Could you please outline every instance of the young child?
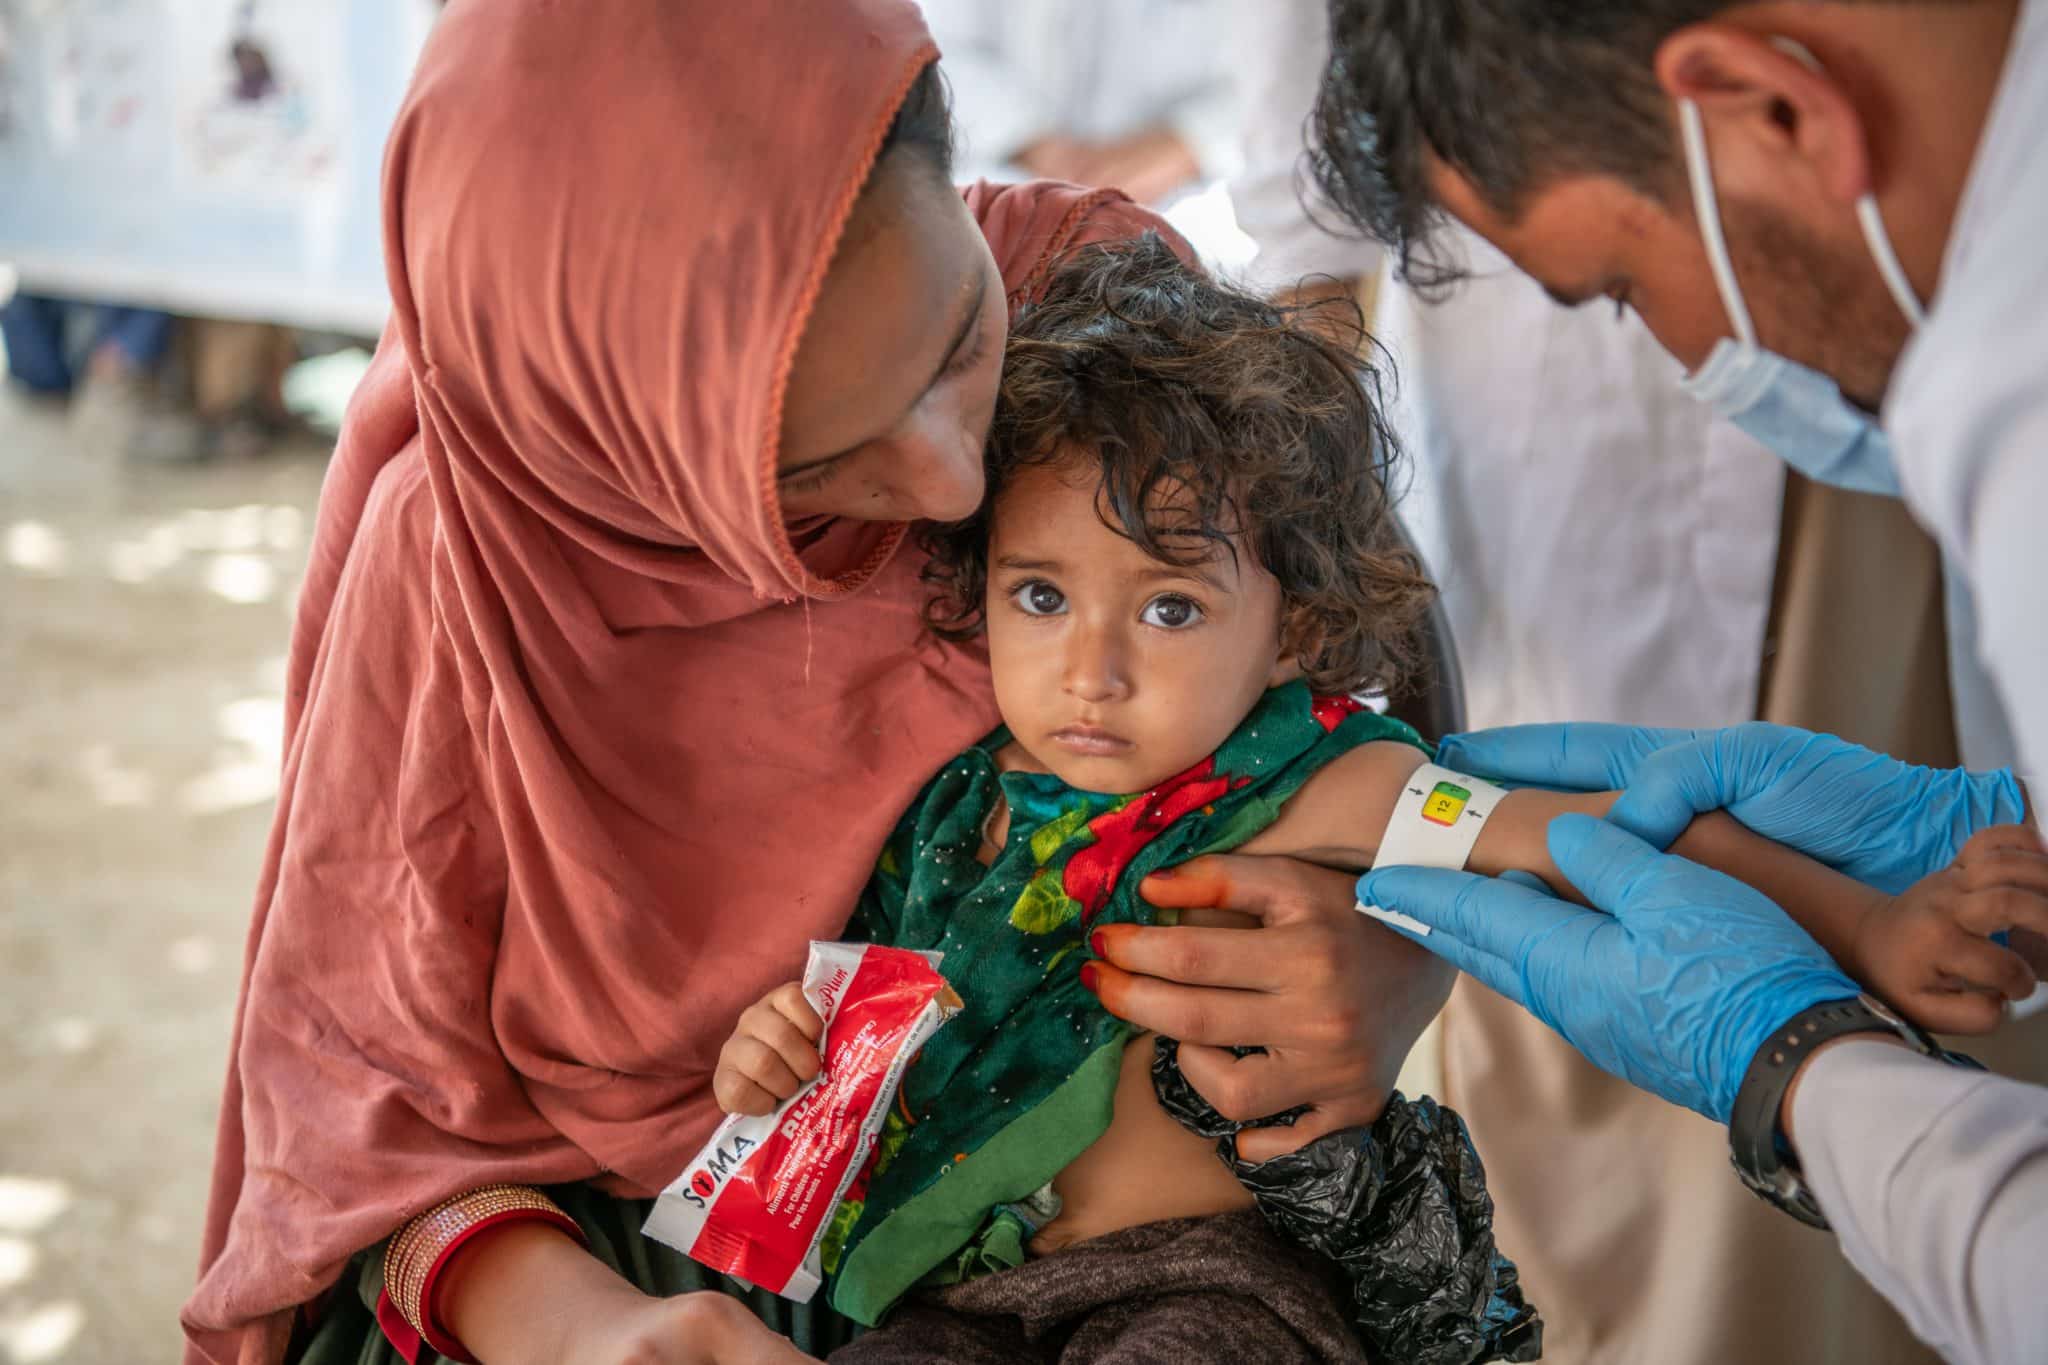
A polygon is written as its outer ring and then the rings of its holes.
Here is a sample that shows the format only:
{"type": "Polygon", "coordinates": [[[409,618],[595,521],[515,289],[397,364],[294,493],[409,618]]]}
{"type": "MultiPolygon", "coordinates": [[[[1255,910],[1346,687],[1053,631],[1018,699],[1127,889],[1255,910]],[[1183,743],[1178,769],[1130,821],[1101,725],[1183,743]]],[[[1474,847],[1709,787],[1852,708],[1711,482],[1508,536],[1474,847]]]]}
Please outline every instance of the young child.
{"type": "MultiPolygon", "coordinates": [[[[856,1362],[1134,1359],[1363,1360],[1356,1313],[1328,1266],[1274,1235],[1239,1175],[1254,1171],[1171,1118],[1154,1093],[1155,1045],[1103,1010],[1088,989],[1093,936],[1112,924],[1153,922],[1178,903],[1180,923],[1247,924],[1174,867],[1211,852],[1282,854],[1348,869],[1367,868],[1405,782],[1429,753],[1415,733],[1347,698],[1412,681],[1428,583],[1393,538],[1386,470],[1392,447],[1375,408],[1373,376],[1349,349],[1274,306],[1208,281],[1154,240],[1078,252],[1016,325],[1007,355],[982,514],[935,539],[933,627],[957,635],[985,632],[1004,727],[936,775],[889,841],[849,936],[944,952],[943,972],[966,1003],[910,1068],[873,1165],[842,1206],[824,1248],[834,1306],[881,1329],[833,1357],[856,1362]]],[[[2032,988],[2026,965],[1983,939],[1967,902],[1992,890],[1953,886],[1892,901],[1718,817],[1697,821],[1677,850],[1746,878],[1796,912],[1849,969],[1921,1021],[1952,1029],[1990,1028],[2004,999],[2032,988]]],[[[720,1057],[714,1091],[728,1112],[766,1113],[817,1074],[820,1024],[792,982],[749,1009],[720,1057]]],[[[1543,846],[1548,820],[1569,809],[1603,813],[1613,798],[1520,791],[1499,802],[1468,864],[1480,872],[1532,871],[1568,892],[1543,846]]],[[[1488,1357],[1534,1344],[1512,1275],[1479,1226],[1472,1284],[1494,1312],[1488,1357]]],[[[1432,1107],[1420,1111],[1444,1168],[1466,1161],[1462,1127],[1432,1107]]]]}

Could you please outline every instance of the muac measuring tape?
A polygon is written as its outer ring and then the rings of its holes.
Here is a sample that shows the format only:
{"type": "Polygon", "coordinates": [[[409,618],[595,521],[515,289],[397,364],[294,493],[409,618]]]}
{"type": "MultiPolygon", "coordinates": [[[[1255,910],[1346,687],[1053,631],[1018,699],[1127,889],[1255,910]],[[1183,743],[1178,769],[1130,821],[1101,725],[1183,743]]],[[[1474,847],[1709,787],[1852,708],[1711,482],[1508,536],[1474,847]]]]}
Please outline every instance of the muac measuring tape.
{"type": "MultiPolygon", "coordinates": [[[[1395,865],[1463,870],[1488,818],[1507,791],[1490,783],[1434,764],[1425,764],[1408,778],[1381,840],[1371,870],[1395,865]]],[[[1420,936],[1429,935],[1430,927],[1408,916],[1360,901],[1355,909],[1382,922],[1420,936]]]]}

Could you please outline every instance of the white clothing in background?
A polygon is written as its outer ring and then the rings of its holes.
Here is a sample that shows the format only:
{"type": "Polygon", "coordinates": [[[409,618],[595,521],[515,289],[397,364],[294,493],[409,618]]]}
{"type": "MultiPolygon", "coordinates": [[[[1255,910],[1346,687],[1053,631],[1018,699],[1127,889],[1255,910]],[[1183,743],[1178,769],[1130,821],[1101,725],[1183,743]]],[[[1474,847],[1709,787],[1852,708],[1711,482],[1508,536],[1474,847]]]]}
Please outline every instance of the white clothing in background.
{"type": "Polygon", "coordinates": [[[1019,177],[1008,165],[1025,146],[1041,136],[1058,133],[1093,141],[1118,137],[1163,124],[1178,133],[1197,157],[1203,181],[1228,176],[1237,165],[1239,103],[1228,39],[1232,11],[1256,5],[1258,0],[919,0],[926,20],[941,49],[941,68],[951,84],[959,149],[959,179],[1019,177]]]}
{"type": "Polygon", "coordinates": [[[2042,1359],[2048,1338],[2048,1297],[2038,1285],[2041,1254],[2048,1245],[2048,1089],[1981,1072],[1964,1071],[1880,1042],[1851,1042],[1832,1047],[1810,1062],[1794,1098],[1792,1119],[1801,1163],[1847,1257],[1904,1316],[1915,1332],[1955,1365],[2020,1365],[2042,1359]]]}
{"type": "MultiPolygon", "coordinates": [[[[1441,586],[1465,673],[1472,727],[1575,719],[1691,726],[1734,724],[1753,716],[1775,571],[1784,471],[1773,455],[1677,391],[1678,368],[1638,322],[1595,307],[1566,312],[1476,237],[1465,239],[1478,276],[1435,304],[1388,280],[1381,291],[1375,332],[1398,368],[1397,424],[1411,455],[1413,486],[1401,512],[1441,586]]],[[[1269,290],[1314,273],[1356,277],[1382,269],[1378,249],[1317,227],[1334,212],[1301,207],[1303,128],[1327,50],[1324,6],[1316,0],[1274,0],[1245,15],[1234,43],[1247,93],[1246,168],[1230,188],[1239,225],[1261,245],[1249,278],[1269,290]]]]}
{"type": "Polygon", "coordinates": [[[1505,263],[1438,304],[1396,287],[1382,294],[1376,331],[1402,371],[1394,421],[1414,454],[1414,490],[1403,511],[1441,586],[1464,663],[1472,727],[1576,719],[1693,727],[1739,723],[1754,715],[1776,563],[1784,473],[1776,458],[1676,390],[1677,368],[1638,321],[1591,308],[1568,313],[1505,263]]]}
{"type": "Polygon", "coordinates": [[[1358,279],[1381,273],[1382,251],[1350,229],[1315,190],[1306,172],[1307,122],[1328,50],[1326,5],[1320,0],[1276,0],[1235,16],[1238,27],[1229,45],[1237,55],[1245,108],[1242,121],[1241,168],[1228,187],[1238,226],[1256,242],[1258,251],[1246,274],[1247,282],[1269,293],[1287,289],[1313,274],[1358,279]]]}
{"type": "Polygon", "coordinates": [[[2048,160],[2040,152],[2048,129],[2048,3],[2026,0],[2016,24],[2005,70],[1958,209],[1928,321],[1915,337],[1894,376],[1884,413],[1907,503],[1966,576],[1975,604],[1978,655],[1994,682],[2019,748],[2022,772],[2048,773],[2048,249],[2048,160]]]}

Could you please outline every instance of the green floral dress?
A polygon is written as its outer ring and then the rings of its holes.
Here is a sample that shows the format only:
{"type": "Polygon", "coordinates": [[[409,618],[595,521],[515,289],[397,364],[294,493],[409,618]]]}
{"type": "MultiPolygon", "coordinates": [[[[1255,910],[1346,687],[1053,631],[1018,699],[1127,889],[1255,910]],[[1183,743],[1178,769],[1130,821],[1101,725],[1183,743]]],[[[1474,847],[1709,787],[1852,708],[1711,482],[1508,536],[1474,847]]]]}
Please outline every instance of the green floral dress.
{"type": "Polygon", "coordinates": [[[1119,797],[1079,791],[1048,775],[998,772],[995,755],[1011,738],[1000,730],[952,763],[929,783],[887,845],[849,934],[866,940],[944,953],[942,971],[966,1004],[911,1065],[873,1161],[840,1209],[824,1249],[833,1307],[871,1325],[912,1286],[1018,1263],[1030,1228],[1017,1210],[1107,1129],[1129,1026],[1109,1014],[1079,981],[1091,931],[1108,923],[1150,923],[1154,914],[1136,888],[1153,871],[1240,846],[1274,823],[1286,802],[1325,764],[1362,744],[1390,740],[1427,748],[1413,730],[1347,699],[1316,698],[1298,682],[1272,690],[1212,757],[1145,794],[1119,797]],[[1009,805],[1009,834],[991,867],[977,861],[983,830],[1000,797],[1009,805]]]}

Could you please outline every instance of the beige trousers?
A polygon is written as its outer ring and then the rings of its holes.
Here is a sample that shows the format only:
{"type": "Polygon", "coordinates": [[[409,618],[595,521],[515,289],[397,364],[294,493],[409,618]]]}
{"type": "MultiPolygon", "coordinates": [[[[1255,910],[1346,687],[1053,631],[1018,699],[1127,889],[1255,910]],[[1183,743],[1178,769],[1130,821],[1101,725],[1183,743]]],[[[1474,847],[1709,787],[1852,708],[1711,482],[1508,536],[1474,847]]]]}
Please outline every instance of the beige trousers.
{"type": "MultiPolygon", "coordinates": [[[[1469,979],[1461,979],[1442,1021],[1443,1096],[1472,1126],[1496,1201],[1501,1247],[1521,1266],[1525,1287],[1547,1321],[1545,1361],[1561,1365],[1930,1365],[1937,1360],[1844,1261],[1830,1238],[1774,1211],[1743,1190],[1729,1169],[1725,1130],[1601,1073],[1534,1018],[1469,979]]],[[[1834,732],[1921,762],[1952,763],[1939,568],[1934,549],[1897,503],[1795,481],[1789,490],[1759,714],[1768,719],[1834,732]]],[[[1992,1046],[1961,1044],[1997,1068],[2048,1081],[2048,1016],[2005,1028],[1992,1046]]]]}

